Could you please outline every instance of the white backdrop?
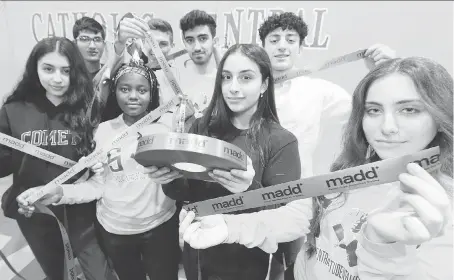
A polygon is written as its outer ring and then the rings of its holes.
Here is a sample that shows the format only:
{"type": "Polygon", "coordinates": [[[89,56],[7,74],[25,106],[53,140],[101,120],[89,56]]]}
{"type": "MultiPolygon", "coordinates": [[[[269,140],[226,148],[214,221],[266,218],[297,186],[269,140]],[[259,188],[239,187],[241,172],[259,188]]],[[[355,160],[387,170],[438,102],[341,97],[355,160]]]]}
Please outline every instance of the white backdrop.
{"type": "MultiPolygon", "coordinates": [[[[5,95],[10,93],[22,73],[26,59],[37,40],[49,35],[66,36],[72,39],[72,24],[84,13],[88,16],[93,16],[111,31],[123,14],[129,11],[145,17],[155,16],[168,20],[174,28],[176,50],[182,49],[179,25],[179,19],[187,12],[193,9],[201,9],[216,15],[220,40],[223,45],[227,26],[228,41],[232,43],[239,41],[243,43],[258,42],[257,29],[267,15],[275,11],[290,11],[301,13],[309,26],[309,34],[305,44],[305,49],[297,66],[309,65],[377,43],[384,43],[397,50],[400,56],[422,56],[434,59],[444,65],[453,75],[453,3],[449,1],[439,2],[394,1],[390,2],[365,2],[279,1],[260,2],[246,1],[177,2],[151,1],[136,2],[124,1],[54,1],[50,2],[40,1],[0,1],[0,105],[5,95]]],[[[11,247],[6,252],[11,262],[30,280],[43,275],[36,262],[29,264],[33,258],[29,248],[23,245],[24,241],[18,229],[9,229],[11,222],[0,215],[0,226],[6,235],[0,234],[0,248],[11,247]],[[4,240],[10,240],[6,247],[4,240]]],[[[337,83],[351,93],[359,80],[365,75],[367,71],[362,61],[323,71],[313,75],[337,83]]],[[[0,261],[0,274],[4,280],[14,279],[11,272],[0,261]]],[[[0,180],[0,196],[11,183],[11,176],[0,180]]],[[[109,32],[107,40],[112,40],[109,32]]]]}
{"type": "MultiPolygon", "coordinates": [[[[119,1],[8,1],[0,3],[0,32],[1,36],[0,53],[0,83],[0,99],[11,91],[22,71],[27,57],[36,41],[51,34],[72,38],[72,24],[83,15],[92,16],[112,30],[122,16],[129,11],[144,17],[158,17],[168,20],[174,29],[176,46],[174,50],[182,49],[182,45],[179,27],[179,19],[187,12],[193,9],[202,9],[217,16],[218,34],[223,45],[227,26],[228,42],[233,43],[239,41],[243,43],[258,42],[257,29],[269,13],[281,11],[290,11],[302,14],[309,27],[309,34],[305,43],[306,47],[298,64],[299,66],[315,64],[336,56],[362,48],[366,48],[374,43],[384,43],[397,50],[399,55],[404,56],[420,55],[438,60],[453,74],[453,2],[435,2],[391,1],[387,2],[303,1],[208,1],[204,2],[200,1],[145,1],[141,2],[119,1]]],[[[363,62],[356,62],[345,66],[320,72],[314,75],[333,81],[351,92],[366,72],[363,62]]],[[[109,32],[107,40],[113,40],[109,32]]]]}

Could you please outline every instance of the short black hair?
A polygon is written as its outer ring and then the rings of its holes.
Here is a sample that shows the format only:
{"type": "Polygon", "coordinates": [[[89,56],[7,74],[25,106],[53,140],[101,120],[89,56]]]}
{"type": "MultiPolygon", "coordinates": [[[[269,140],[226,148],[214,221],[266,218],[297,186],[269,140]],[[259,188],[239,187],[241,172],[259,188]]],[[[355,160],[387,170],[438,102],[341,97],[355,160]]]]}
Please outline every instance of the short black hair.
{"type": "Polygon", "coordinates": [[[184,34],[187,30],[192,29],[198,26],[202,26],[206,25],[209,27],[212,37],[216,37],[216,27],[217,27],[215,19],[210,15],[204,11],[198,10],[192,10],[183,17],[180,21],[180,28],[184,34]]]}
{"type": "Polygon", "coordinates": [[[148,26],[153,30],[158,30],[165,33],[168,33],[170,36],[171,43],[173,43],[173,30],[169,22],[166,21],[161,19],[155,18],[153,18],[148,21],[148,26]]]}
{"type": "Polygon", "coordinates": [[[301,45],[308,33],[308,26],[304,21],[302,17],[300,17],[294,13],[290,12],[286,12],[279,14],[275,14],[267,18],[262,24],[259,29],[259,35],[263,47],[265,44],[265,39],[268,34],[274,30],[278,28],[282,28],[284,30],[295,30],[298,34],[300,38],[299,44],[301,45]]]}
{"type": "Polygon", "coordinates": [[[74,24],[73,29],[73,38],[75,39],[79,36],[80,32],[84,30],[88,30],[95,33],[99,33],[100,32],[103,39],[105,40],[106,35],[103,27],[99,22],[92,18],[84,16],[76,21],[74,24]]]}

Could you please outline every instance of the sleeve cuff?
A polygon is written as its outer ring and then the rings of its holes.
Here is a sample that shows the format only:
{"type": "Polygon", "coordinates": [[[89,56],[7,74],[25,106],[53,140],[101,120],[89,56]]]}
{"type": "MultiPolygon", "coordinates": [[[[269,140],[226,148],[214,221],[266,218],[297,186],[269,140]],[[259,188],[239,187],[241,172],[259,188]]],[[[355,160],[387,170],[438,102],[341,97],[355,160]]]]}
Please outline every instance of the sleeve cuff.
{"type": "MultiPolygon", "coordinates": [[[[236,243],[243,245],[248,248],[252,248],[257,247],[265,252],[270,254],[276,252],[278,248],[278,243],[271,236],[266,227],[263,223],[250,223],[246,220],[243,220],[241,215],[223,215],[225,221],[228,229],[228,236],[223,243],[229,244],[236,243]]],[[[243,214],[246,215],[253,215],[253,213],[249,214],[243,214]]]]}
{"type": "Polygon", "coordinates": [[[72,200],[65,196],[65,191],[63,191],[63,195],[61,199],[58,202],[52,203],[52,205],[57,206],[61,205],[72,204],[72,200]]]}
{"type": "Polygon", "coordinates": [[[55,203],[52,203],[53,206],[57,206],[62,205],[71,204],[71,201],[67,199],[64,197],[63,197],[60,199],[61,200],[55,203]]]}
{"type": "Polygon", "coordinates": [[[394,242],[396,243],[379,243],[369,240],[366,236],[364,231],[368,223],[365,223],[361,229],[360,233],[358,236],[358,243],[367,251],[381,258],[395,258],[402,257],[407,255],[407,247],[405,244],[394,242]]]}
{"type": "Polygon", "coordinates": [[[393,275],[397,275],[405,277],[411,274],[417,262],[417,253],[416,246],[410,246],[400,243],[391,243],[387,244],[374,242],[370,240],[365,236],[364,231],[366,223],[362,228],[360,233],[357,238],[358,242],[357,252],[358,260],[358,266],[360,270],[374,274],[391,276],[393,275]]]}
{"type": "Polygon", "coordinates": [[[74,199],[73,199],[77,194],[74,187],[71,185],[62,185],[63,195],[59,202],[52,204],[54,205],[73,204],[74,204],[74,199]]]}
{"type": "MultiPolygon", "coordinates": [[[[69,184],[65,185],[66,184],[62,185],[63,195],[60,201],[54,204],[55,205],[70,204],[74,204],[83,203],[99,199],[100,198],[98,192],[95,192],[85,191],[82,189],[77,187],[77,183],[76,185],[69,184]]],[[[82,183],[80,184],[86,184],[86,182],[82,183]]]]}
{"type": "Polygon", "coordinates": [[[228,229],[228,236],[226,239],[223,243],[231,244],[235,243],[239,241],[239,231],[241,227],[241,225],[235,217],[232,218],[231,215],[228,215],[224,214],[223,217],[228,229]]]}
{"type": "MultiPolygon", "coordinates": [[[[113,44],[113,51],[116,57],[116,61],[117,60],[121,58],[124,58],[125,52],[127,47],[125,46],[120,54],[117,53],[117,50],[116,45],[117,41],[114,41],[113,44]]],[[[120,44],[119,41],[118,44],[120,44]]]]}
{"type": "Polygon", "coordinates": [[[115,45],[114,47],[114,52],[116,56],[117,59],[119,59],[123,57],[124,57],[124,55],[126,47],[125,47],[121,53],[119,54],[118,55],[115,49],[115,45]]]}

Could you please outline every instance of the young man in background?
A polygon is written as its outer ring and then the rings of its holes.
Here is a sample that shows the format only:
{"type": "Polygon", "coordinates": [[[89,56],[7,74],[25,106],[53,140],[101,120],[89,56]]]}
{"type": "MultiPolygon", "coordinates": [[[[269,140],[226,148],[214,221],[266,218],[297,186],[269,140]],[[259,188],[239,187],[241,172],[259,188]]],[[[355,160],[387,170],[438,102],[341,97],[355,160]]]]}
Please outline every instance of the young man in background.
{"type": "MultiPolygon", "coordinates": [[[[302,178],[309,177],[329,172],[330,166],[340,151],[341,145],[343,128],[349,118],[351,110],[351,95],[338,85],[325,80],[308,76],[303,76],[275,84],[275,97],[278,117],[282,126],[297,136],[301,163],[301,172],[302,178]]],[[[259,28],[259,34],[262,45],[270,57],[274,77],[285,75],[295,68],[295,62],[299,59],[303,48],[302,44],[308,33],[308,26],[300,16],[290,12],[269,16],[259,28]]],[[[395,51],[386,46],[377,44],[368,48],[365,54],[367,67],[371,70],[378,64],[384,61],[395,57],[395,51]]],[[[273,259],[283,263],[283,253],[285,252],[285,265],[291,265],[294,261],[304,240],[297,240],[290,243],[281,243],[280,249],[275,253],[273,259]]],[[[271,267],[270,280],[279,279],[277,275],[282,272],[279,264],[274,261],[271,267]]]]}

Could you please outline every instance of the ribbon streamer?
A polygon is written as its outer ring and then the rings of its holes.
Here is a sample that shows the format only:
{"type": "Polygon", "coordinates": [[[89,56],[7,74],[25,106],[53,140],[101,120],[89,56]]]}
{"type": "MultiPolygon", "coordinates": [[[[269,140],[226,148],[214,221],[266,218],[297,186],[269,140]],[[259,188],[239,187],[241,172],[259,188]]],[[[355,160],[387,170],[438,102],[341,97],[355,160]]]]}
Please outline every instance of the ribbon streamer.
{"type": "Polygon", "coordinates": [[[433,147],[410,155],[379,161],[326,174],[311,177],[245,192],[207,200],[189,204],[184,206],[185,210],[192,211],[198,216],[203,216],[237,211],[290,202],[295,200],[324,195],[332,193],[343,192],[355,189],[368,187],[398,181],[399,174],[407,172],[406,169],[407,164],[413,162],[417,163],[430,173],[439,171],[441,165],[439,158],[440,154],[439,147],[433,147]]]}

